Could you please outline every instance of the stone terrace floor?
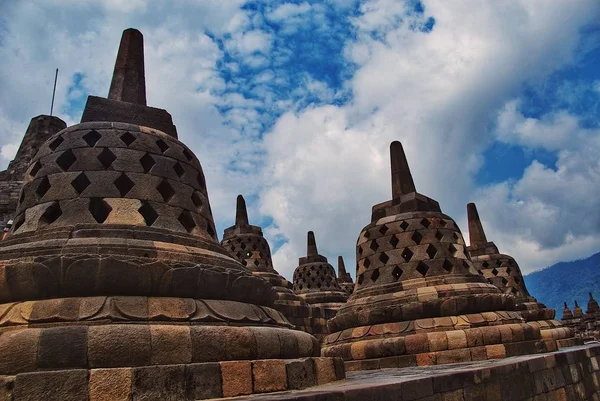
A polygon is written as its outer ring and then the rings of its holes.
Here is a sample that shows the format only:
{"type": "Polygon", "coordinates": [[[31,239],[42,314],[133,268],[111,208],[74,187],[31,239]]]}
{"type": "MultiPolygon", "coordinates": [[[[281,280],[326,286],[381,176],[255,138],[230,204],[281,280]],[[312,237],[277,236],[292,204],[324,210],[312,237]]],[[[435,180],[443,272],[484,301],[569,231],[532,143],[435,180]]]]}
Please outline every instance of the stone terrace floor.
{"type": "Polygon", "coordinates": [[[302,390],[231,398],[226,400],[249,400],[256,401],[279,400],[329,401],[358,401],[409,400],[446,401],[465,400],[497,401],[541,400],[545,401],[562,400],[599,400],[599,393],[600,370],[598,364],[600,357],[600,343],[568,348],[550,353],[513,357],[501,359],[424,367],[413,367],[353,372],[348,372],[346,380],[302,390]]]}

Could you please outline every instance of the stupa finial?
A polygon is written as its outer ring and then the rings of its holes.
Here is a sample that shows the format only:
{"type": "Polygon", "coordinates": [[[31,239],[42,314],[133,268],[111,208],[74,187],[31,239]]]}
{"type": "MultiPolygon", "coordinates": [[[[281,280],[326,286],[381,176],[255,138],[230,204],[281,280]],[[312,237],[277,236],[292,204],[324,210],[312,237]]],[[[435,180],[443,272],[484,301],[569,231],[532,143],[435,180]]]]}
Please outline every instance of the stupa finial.
{"type": "Polygon", "coordinates": [[[249,223],[246,204],[244,199],[242,195],[238,195],[237,197],[236,216],[236,220],[235,222],[236,226],[245,226],[249,225],[249,223]]]}
{"type": "Polygon", "coordinates": [[[416,192],[415,185],[410,170],[402,145],[399,141],[395,141],[390,144],[391,167],[392,191],[392,199],[397,199],[404,195],[411,193],[416,192]]]}
{"type": "Polygon", "coordinates": [[[109,99],[142,105],[146,106],[146,94],[144,64],[143,36],[141,32],[136,29],[130,28],[123,32],[116,60],[108,97],[109,99]]]}
{"type": "Polygon", "coordinates": [[[347,273],[345,266],[345,264],[342,256],[338,256],[338,277],[339,279],[343,279],[346,277],[347,273]]]}
{"type": "Polygon", "coordinates": [[[317,256],[318,252],[315,238],[314,233],[313,231],[309,231],[307,237],[307,256],[317,256]]]}
{"type": "Polygon", "coordinates": [[[470,203],[467,205],[468,225],[470,241],[470,245],[473,246],[483,244],[488,242],[476,207],[475,203],[470,203]]]}

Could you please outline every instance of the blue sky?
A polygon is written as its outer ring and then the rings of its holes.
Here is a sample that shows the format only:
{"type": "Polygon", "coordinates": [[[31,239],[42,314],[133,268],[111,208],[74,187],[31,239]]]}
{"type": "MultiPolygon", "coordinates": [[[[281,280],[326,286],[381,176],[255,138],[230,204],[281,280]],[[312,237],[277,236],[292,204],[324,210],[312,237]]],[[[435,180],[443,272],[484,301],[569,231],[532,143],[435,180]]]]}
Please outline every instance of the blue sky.
{"type": "Polygon", "coordinates": [[[77,123],[88,94],[106,95],[121,31],[133,26],[145,34],[146,70],[149,105],[167,109],[173,116],[182,140],[192,148],[201,160],[219,233],[233,222],[236,195],[241,192],[248,200],[251,223],[262,225],[273,247],[275,267],[289,278],[305,250],[306,231],[315,230],[319,249],[333,262],[340,253],[352,267],[357,233],[369,222],[371,205],[390,199],[388,145],[393,140],[403,141],[418,190],[438,200],[444,210],[465,230],[465,204],[475,200],[490,240],[517,259],[526,273],[559,261],[584,257],[600,249],[600,202],[597,195],[600,182],[600,68],[600,5],[595,0],[516,0],[511,2],[458,0],[425,0],[227,1],[107,0],[90,2],[70,0],[0,2],[0,162],[5,166],[14,154],[31,116],[48,113],[55,67],[60,69],[55,112],[71,125],[77,123]]]}

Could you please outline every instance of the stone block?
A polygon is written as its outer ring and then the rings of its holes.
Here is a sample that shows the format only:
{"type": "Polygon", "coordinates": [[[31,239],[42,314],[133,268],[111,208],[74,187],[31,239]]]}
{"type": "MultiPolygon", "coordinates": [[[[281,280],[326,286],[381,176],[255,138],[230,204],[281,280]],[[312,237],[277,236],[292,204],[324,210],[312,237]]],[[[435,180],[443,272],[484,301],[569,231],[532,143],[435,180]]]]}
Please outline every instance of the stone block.
{"type": "Polygon", "coordinates": [[[0,359],[0,374],[6,374],[13,375],[18,373],[36,370],[37,366],[38,347],[41,331],[40,329],[25,329],[23,330],[11,330],[0,335],[0,354],[3,356],[0,359]]]}
{"type": "Polygon", "coordinates": [[[122,367],[143,366],[151,364],[151,340],[150,329],[148,325],[122,325],[91,326],[88,330],[88,359],[90,367],[122,367]]]}
{"type": "Polygon", "coordinates": [[[300,389],[313,386],[317,384],[317,380],[314,365],[312,359],[298,359],[286,361],[286,370],[288,382],[288,389],[300,389]]]}
{"type": "Polygon", "coordinates": [[[79,370],[74,370],[52,371],[25,373],[17,375],[13,395],[13,401],[36,401],[47,400],[50,393],[52,396],[51,400],[72,401],[88,400],[88,371],[81,369],[79,370]]]}
{"type": "Polygon", "coordinates": [[[435,365],[437,359],[436,354],[438,354],[434,352],[431,352],[427,353],[416,354],[417,365],[420,366],[428,366],[435,365]]]}
{"type": "Polygon", "coordinates": [[[505,346],[502,344],[494,344],[492,345],[486,345],[485,347],[488,360],[489,359],[493,359],[504,358],[506,357],[506,353],[505,346]]]}
{"type": "Polygon", "coordinates": [[[184,400],[186,395],[185,380],[185,365],[159,365],[157,366],[138,367],[133,369],[132,401],[153,400],[175,401],[184,400]]]}
{"type": "Polygon", "coordinates": [[[12,396],[15,380],[15,376],[0,376],[0,401],[12,401],[12,396]]]}
{"type": "Polygon", "coordinates": [[[468,344],[467,340],[467,336],[464,330],[454,330],[446,332],[447,341],[449,350],[455,349],[466,348],[468,344]]]}
{"type": "Polygon", "coordinates": [[[428,338],[426,333],[419,333],[421,334],[416,334],[405,336],[405,342],[406,352],[409,354],[415,354],[424,353],[429,351],[429,347],[428,338]]]}
{"type": "Polygon", "coordinates": [[[252,369],[251,362],[247,361],[227,361],[225,362],[220,362],[221,373],[222,377],[222,391],[223,397],[232,397],[251,394],[253,390],[252,377],[252,369]]]}
{"type": "Polygon", "coordinates": [[[403,401],[408,401],[420,399],[429,396],[433,395],[433,382],[431,378],[423,378],[410,381],[402,384],[402,388],[401,392],[403,401]]]}
{"type": "Polygon", "coordinates": [[[186,365],[186,381],[186,397],[190,400],[197,400],[213,398],[220,398],[223,396],[222,389],[221,369],[219,363],[215,362],[211,362],[207,363],[195,364],[186,365]]]}
{"type": "Polygon", "coordinates": [[[190,327],[183,325],[150,325],[151,341],[151,347],[152,351],[151,362],[153,365],[162,364],[184,364],[191,363],[192,359],[192,347],[190,335],[190,327]]]}
{"type": "Polygon", "coordinates": [[[63,368],[86,368],[88,363],[87,352],[87,338],[88,328],[85,326],[70,326],[66,327],[46,328],[41,331],[38,354],[38,366],[41,368],[48,368],[52,369],[63,368]]]}
{"type": "Polygon", "coordinates": [[[118,368],[114,369],[94,369],[90,370],[89,381],[89,401],[128,401],[131,399],[132,377],[132,369],[128,368],[118,368]]]}
{"type": "Polygon", "coordinates": [[[278,391],[283,391],[287,389],[287,378],[285,362],[282,360],[260,360],[252,362],[253,389],[255,393],[273,392],[278,391]]]}
{"type": "Polygon", "coordinates": [[[429,351],[433,352],[438,351],[442,351],[448,349],[448,340],[446,332],[432,332],[427,334],[429,345],[429,351]]]}

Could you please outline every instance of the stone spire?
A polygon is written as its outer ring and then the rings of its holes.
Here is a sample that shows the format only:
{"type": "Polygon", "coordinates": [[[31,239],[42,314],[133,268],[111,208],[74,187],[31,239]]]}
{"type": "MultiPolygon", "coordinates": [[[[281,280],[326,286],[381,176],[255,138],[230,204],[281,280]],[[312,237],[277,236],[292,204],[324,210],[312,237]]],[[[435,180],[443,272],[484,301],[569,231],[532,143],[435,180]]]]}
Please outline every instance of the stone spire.
{"type": "Polygon", "coordinates": [[[349,296],[351,295],[354,289],[354,284],[351,275],[346,270],[343,257],[338,255],[338,282],[340,286],[345,292],[349,296]]]}
{"type": "Polygon", "coordinates": [[[238,195],[237,197],[236,214],[236,225],[239,226],[245,226],[249,225],[249,223],[246,205],[245,201],[242,195],[238,195]]]}
{"type": "Polygon", "coordinates": [[[589,314],[598,312],[600,309],[600,308],[597,301],[594,298],[591,292],[589,294],[589,298],[587,306],[587,311],[585,312],[589,314]]]}
{"type": "Polygon", "coordinates": [[[144,55],[143,36],[141,32],[135,29],[131,28],[123,32],[116,60],[108,97],[109,99],[137,104],[146,106],[146,93],[144,63],[144,55]]]}
{"type": "Polygon", "coordinates": [[[405,195],[416,192],[415,186],[405,154],[402,145],[399,141],[393,141],[390,146],[391,169],[392,191],[392,199],[398,199],[405,195]]]}
{"type": "Polygon", "coordinates": [[[573,314],[568,306],[566,302],[564,302],[563,313],[562,320],[564,320],[573,319],[573,314]]]}
{"type": "Polygon", "coordinates": [[[575,300],[575,304],[573,312],[573,316],[576,318],[580,318],[583,317],[583,312],[581,308],[578,304],[577,300],[575,300]]]}
{"type": "Polygon", "coordinates": [[[467,205],[468,225],[470,241],[471,246],[484,244],[488,242],[476,207],[475,203],[470,203],[467,205]]]}
{"type": "Polygon", "coordinates": [[[307,255],[308,257],[317,256],[318,252],[315,238],[314,233],[313,231],[309,231],[307,235],[307,255]]]}

